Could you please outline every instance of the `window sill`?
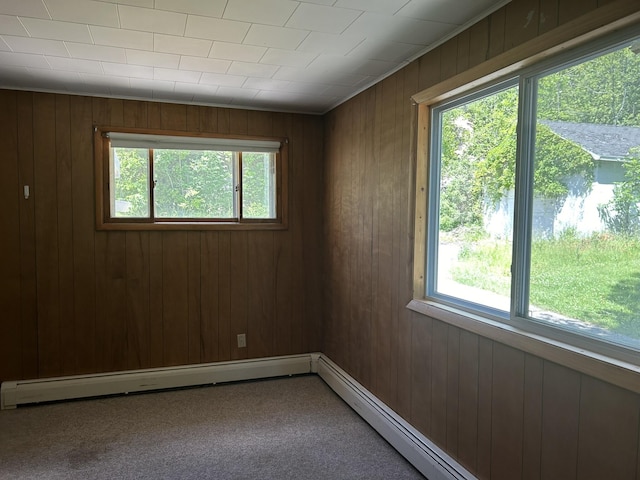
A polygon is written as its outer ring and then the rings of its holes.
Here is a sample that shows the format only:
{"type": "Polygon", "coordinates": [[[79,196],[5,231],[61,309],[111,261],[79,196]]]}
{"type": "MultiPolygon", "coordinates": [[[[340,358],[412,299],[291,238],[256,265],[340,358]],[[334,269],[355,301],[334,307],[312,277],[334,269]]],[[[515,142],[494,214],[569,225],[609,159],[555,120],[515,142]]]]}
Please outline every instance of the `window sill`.
{"type": "Polygon", "coordinates": [[[289,227],[284,223],[266,222],[249,222],[245,223],[231,222],[158,222],[152,223],[120,222],[104,222],[97,224],[96,229],[99,231],[211,231],[244,231],[285,230],[289,227]]]}
{"type": "Polygon", "coordinates": [[[542,336],[496,321],[435,302],[422,299],[414,299],[406,307],[415,312],[446,323],[517,349],[540,357],[634,392],[640,394],[640,366],[619,360],[542,336]]]}

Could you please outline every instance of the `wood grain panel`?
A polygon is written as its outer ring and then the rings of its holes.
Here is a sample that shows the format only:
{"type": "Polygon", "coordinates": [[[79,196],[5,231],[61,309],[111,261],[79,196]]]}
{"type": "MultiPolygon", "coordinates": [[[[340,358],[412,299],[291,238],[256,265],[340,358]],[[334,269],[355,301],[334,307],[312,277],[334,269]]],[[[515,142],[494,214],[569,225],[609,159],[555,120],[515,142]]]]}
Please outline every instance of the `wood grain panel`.
{"type": "Polygon", "coordinates": [[[231,311],[232,300],[231,279],[231,232],[219,232],[219,260],[218,281],[219,302],[218,309],[218,360],[225,361],[232,359],[232,349],[236,344],[236,340],[232,335],[231,324],[232,326],[231,311]]]}
{"type": "Polygon", "coordinates": [[[458,399],[458,457],[463,465],[473,472],[477,470],[478,444],[477,446],[478,434],[479,366],[479,337],[463,330],[459,337],[459,376],[458,399]]]}
{"type": "Polygon", "coordinates": [[[505,49],[509,49],[535,37],[538,33],[538,21],[539,15],[538,0],[526,2],[512,2],[506,5],[505,10],[505,30],[504,35],[505,49]]]}
{"type": "Polygon", "coordinates": [[[558,4],[559,0],[540,0],[539,7],[539,18],[538,33],[539,35],[549,31],[558,26],[558,4]]]}
{"type": "MultiPolygon", "coordinates": [[[[30,199],[20,200],[20,269],[21,350],[22,368],[19,378],[38,378],[38,337],[36,263],[35,214],[35,203],[32,195],[30,199]]],[[[26,184],[33,190],[35,183],[33,145],[33,95],[28,92],[16,92],[16,100],[17,156],[18,160],[19,178],[18,189],[23,188],[26,184]]],[[[7,158],[11,158],[11,148],[7,147],[5,151],[7,158]]],[[[11,118],[11,108],[0,110],[7,112],[11,118]]],[[[11,128],[7,126],[3,131],[10,132],[11,128]]],[[[8,141],[2,145],[10,146],[12,142],[8,141]]]]}
{"type": "Polygon", "coordinates": [[[417,91],[423,90],[440,82],[441,78],[440,69],[441,53],[441,49],[437,48],[428,52],[418,60],[419,64],[419,83],[417,91]]]}
{"type": "Polygon", "coordinates": [[[454,76],[458,71],[458,63],[457,59],[458,49],[458,37],[454,37],[439,47],[441,51],[440,64],[440,79],[443,80],[454,76]]]}
{"type": "Polygon", "coordinates": [[[79,373],[76,348],[76,342],[74,304],[75,291],[73,259],[73,203],[70,128],[70,100],[68,96],[59,95],[55,97],[55,143],[57,190],[56,194],[57,206],[58,259],[59,259],[58,269],[60,316],[61,372],[79,373]]]}
{"type": "Polygon", "coordinates": [[[505,51],[505,29],[506,13],[504,7],[503,9],[498,10],[489,16],[489,39],[488,58],[491,58],[505,51]]]}
{"type": "Polygon", "coordinates": [[[559,0],[558,16],[559,24],[562,24],[572,20],[590,11],[594,10],[597,6],[597,0],[559,0]]]}
{"type": "Polygon", "coordinates": [[[522,470],[523,422],[524,380],[524,353],[496,342],[493,349],[493,376],[492,399],[492,421],[491,478],[510,480],[520,478],[522,470]]]}
{"type": "Polygon", "coordinates": [[[0,321],[0,381],[18,378],[22,375],[21,336],[21,272],[20,229],[21,204],[19,181],[17,114],[17,104],[15,92],[0,91],[0,111],[6,112],[0,119],[0,142],[7,151],[3,156],[3,173],[0,177],[0,210],[0,229],[3,233],[1,243],[3,255],[0,265],[0,276],[3,280],[0,290],[0,310],[2,314],[0,321]]]}
{"type": "Polygon", "coordinates": [[[202,295],[201,288],[201,267],[202,263],[201,254],[201,232],[187,232],[188,262],[188,363],[198,363],[202,361],[201,356],[202,345],[201,316],[202,295]]]}
{"type": "Polygon", "coordinates": [[[542,478],[560,478],[567,479],[576,478],[577,453],[578,449],[578,430],[579,422],[581,377],[578,373],[550,362],[544,362],[544,367],[542,417],[542,433],[541,472],[542,478]]]}
{"type": "Polygon", "coordinates": [[[94,221],[93,159],[92,102],[88,97],[70,97],[70,122],[73,201],[73,223],[74,309],[76,321],[75,330],[76,335],[75,344],[78,360],[78,373],[88,373],[97,371],[96,342],[96,287],[94,221]]]}
{"type": "Polygon", "coordinates": [[[40,376],[55,376],[62,374],[62,355],[60,341],[60,309],[58,272],[59,268],[58,248],[57,201],[57,168],[55,152],[55,96],[46,94],[34,94],[34,110],[38,112],[33,119],[34,163],[34,190],[36,233],[36,252],[38,332],[39,370],[40,376]]]}
{"type": "Polygon", "coordinates": [[[274,335],[275,293],[275,270],[273,253],[274,245],[273,232],[256,232],[247,238],[247,290],[246,294],[247,308],[247,332],[251,332],[247,345],[247,353],[250,358],[273,356],[274,335]]]}
{"type": "Polygon", "coordinates": [[[489,38],[489,19],[485,18],[472,26],[469,30],[469,40],[470,44],[469,49],[469,67],[472,67],[483,62],[488,58],[489,38]]]}
{"type": "Polygon", "coordinates": [[[449,325],[447,340],[447,399],[446,420],[447,424],[446,445],[447,451],[451,452],[454,456],[458,457],[458,439],[459,417],[459,391],[460,387],[459,383],[460,363],[460,330],[449,325]]]}
{"type": "Polygon", "coordinates": [[[230,271],[229,280],[231,289],[230,298],[230,332],[229,340],[231,345],[230,356],[232,360],[240,359],[248,357],[247,348],[238,348],[236,340],[238,334],[247,334],[247,345],[253,341],[251,332],[247,332],[248,322],[248,308],[247,303],[248,299],[249,271],[247,254],[248,248],[248,234],[245,232],[230,232],[230,271]]]}
{"type": "Polygon", "coordinates": [[[150,263],[149,232],[126,232],[125,243],[126,285],[126,298],[127,368],[132,369],[148,368],[152,366],[150,347],[150,285],[149,281],[150,263]]]}
{"type": "Polygon", "coordinates": [[[463,72],[469,68],[470,58],[470,30],[466,30],[457,35],[457,50],[455,58],[456,58],[456,73],[463,72]]]}
{"type": "Polygon", "coordinates": [[[189,363],[189,355],[189,257],[188,236],[187,232],[165,232],[163,236],[162,264],[163,272],[162,297],[164,301],[163,306],[163,363],[167,365],[177,365],[189,363]]]}
{"type": "Polygon", "coordinates": [[[429,434],[430,438],[444,448],[446,448],[447,426],[447,367],[448,353],[447,349],[448,343],[448,325],[442,322],[434,321],[432,329],[431,354],[431,417],[430,421],[431,427],[429,434]]]}
{"type": "Polygon", "coordinates": [[[636,478],[636,456],[638,449],[638,427],[640,419],[640,398],[632,393],[584,375],[580,395],[580,415],[579,426],[577,479],[592,480],[607,478],[622,480],[631,480],[636,478]],[[610,412],[606,417],[602,412],[610,412]]]}
{"type": "Polygon", "coordinates": [[[494,344],[489,340],[481,337],[479,340],[479,355],[478,368],[479,372],[478,387],[478,447],[477,474],[479,478],[484,479],[491,478],[492,468],[492,443],[493,403],[493,348],[494,344]]]}
{"type": "Polygon", "coordinates": [[[423,434],[430,436],[431,426],[431,408],[432,396],[430,380],[432,376],[432,358],[431,354],[432,348],[433,320],[411,313],[412,326],[411,359],[411,377],[412,381],[411,398],[411,423],[423,434]]]}
{"type": "Polygon", "coordinates": [[[219,359],[219,325],[220,285],[219,281],[220,261],[219,232],[202,232],[201,247],[202,253],[200,275],[201,295],[201,358],[203,362],[212,362],[219,359]]]}
{"type": "Polygon", "coordinates": [[[543,368],[543,364],[542,360],[531,355],[525,355],[524,411],[524,420],[523,429],[524,433],[523,452],[523,465],[522,476],[523,480],[534,479],[540,479],[541,469],[540,461],[541,455],[542,417],[543,368]]]}

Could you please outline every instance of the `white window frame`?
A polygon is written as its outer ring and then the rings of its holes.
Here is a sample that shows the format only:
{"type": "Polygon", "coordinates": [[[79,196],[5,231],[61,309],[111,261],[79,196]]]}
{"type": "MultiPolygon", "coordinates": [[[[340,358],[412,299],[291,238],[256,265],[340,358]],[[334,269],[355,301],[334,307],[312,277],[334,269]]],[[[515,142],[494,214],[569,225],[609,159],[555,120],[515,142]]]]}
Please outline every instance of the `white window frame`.
{"type": "MultiPolygon", "coordinates": [[[[281,138],[229,135],[219,136],[170,131],[94,126],[94,142],[96,201],[96,229],[104,230],[216,230],[239,229],[243,230],[278,229],[286,229],[288,216],[287,173],[288,139],[281,138]],[[112,197],[110,181],[113,148],[143,148],[151,152],[155,149],[224,151],[233,152],[234,174],[234,184],[233,207],[235,218],[199,218],[155,217],[151,202],[149,217],[128,217],[116,216],[111,212],[112,204],[112,197]],[[271,218],[251,218],[242,214],[242,153],[271,153],[273,161],[272,165],[275,170],[269,181],[275,197],[270,207],[271,218]]],[[[149,178],[149,201],[152,201],[153,178],[149,178]]],[[[154,163],[150,159],[150,166],[154,163]]]]}
{"type": "Polygon", "coordinates": [[[434,110],[441,106],[467,101],[475,95],[480,96],[489,89],[498,89],[506,83],[516,81],[519,85],[519,112],[516,184],[519,189],[530,177],[530,161],[523,161],[531,150],[532,136],[527,134],[527,122],[522,120],[531,112],[534,95],[530,94],[529,84],[541,76],[579,62],[586,56],[595,56],[612,49],[640,35],[638,27],[639,15],[607,24],[590,29],[586,24],[583,32],[567,32],[566,44],[554,37],[543,38],[539,44],[524,45],[509,57],[498,58],[473,72],[466,72],[449,82],[444,82],[414,95],[416,110],[414,121],[416,168],[416,187],[414,269],[414,298],[407,307],[412,310],[575,369],[640,393],[640,352],[632,348],[597,340],[534,321],[521,313],[526,311],[528,292],[528,262],[530,235],[527,224],[531,208],[530,201],[525,195],[516,200],[513,243],[515,247],[512,287],[511,310],[506,316],[492,310],[437,294],[430,285],[435,278],[433,260],[436,254],[437,237],[433,242],[435,228],[431,210],[438,197],[437,186],[429,182],[429,167],[439,147],[431,134],[434,118],[434,110]],[[527,283],[517,282],[518,278],[525,278],[527,283]]]}

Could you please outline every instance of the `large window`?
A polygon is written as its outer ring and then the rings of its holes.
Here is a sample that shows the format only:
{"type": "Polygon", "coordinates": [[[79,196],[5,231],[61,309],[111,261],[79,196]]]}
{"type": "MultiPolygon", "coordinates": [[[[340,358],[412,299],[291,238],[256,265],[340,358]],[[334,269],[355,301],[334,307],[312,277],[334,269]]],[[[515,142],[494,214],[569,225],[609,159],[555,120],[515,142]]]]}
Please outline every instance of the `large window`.
{"type": "Polygon", "coordinates": [[[98,188],[98,226],[102,228],[229,228],[241,226],[245,228],[261,228],[280,227],[284,225],[283,151],[287,143],[278,139],[230,138],[179,135],[172,133],[96,129],[98,188]]]}
{"type": "Polygon", "coordinates": [[[589,349],[617,354],[637,363],[640,337],[640,41],[630,36],[618,36],[531,67],[476,91],[430,106],[430,128],[424,298],[589,349]]]}

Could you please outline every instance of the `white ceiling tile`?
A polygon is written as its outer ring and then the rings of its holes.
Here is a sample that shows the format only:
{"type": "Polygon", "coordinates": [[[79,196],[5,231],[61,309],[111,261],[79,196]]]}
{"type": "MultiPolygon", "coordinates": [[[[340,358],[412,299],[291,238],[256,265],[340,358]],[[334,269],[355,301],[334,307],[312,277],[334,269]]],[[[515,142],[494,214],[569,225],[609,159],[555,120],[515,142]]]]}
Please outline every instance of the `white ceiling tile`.
{"type": "Polygon", "coordinates": [[[0,15],[0,35],[27,36],[29,35],[22,24],[16,16],[6,15],[0,15]]]}
{"type": "Polygon", "coordinates": [[[232,100],[236,102],[240,101],[244,101],[253,99],[259,91],[254,89],[237,88],[224,86],[220,86],[215,96],[221,97],[225,97],[232,100]]]}
{"type": "Polygon", "coordinates": [[[226,8],[224,12],[223,18],[232,20],[278,26],[283,26],[297,7],[299,2],[288,0],[228,0],[226,8]]]}
{"type": "Polygon", "coordinates": [[[292,67],[282,67],[275,73],[273,78],[292,81],[326,84],[332,84],[356,87],[366,82],[369,77],[365,76],[346,73],[339,71],[329,71],[318,69],[313,69],[309,68],[303,69],[292,67]]]}
{"type": "Polygon", "coordinates": [[[106,26],[119,27],[119,22],[117,9],[116,5],[97,1],[85,0],[46,0],[47,7],[52,18],[56,20],[106,26]]]}
{"type": "Polygon", "coordinates": [[[296,49],[299,44],[304,40],[309,33],[308,31],[288,28],[283,28],[253,24],[249,30],[245,38],[243,43],[247,44],[286,49],[296,49]]]}
{"type": "Polygon", "coordinates": [[[139,30],[157,33],[163,33],[171,35],[183,35],[185,31],[187,16],[186,14],[129,6],[119,5],[118,10],[120,15],[121,27],[126,29],[139,30]]]}
{"type": "MultiPolygon", "coordinates": [[[[387,15],[392,15],[397,12],[409,2],[409,0],[337,0],[335,6],[340,7],[380,13],[387,15]]],[[[425,0],[420,0],[424,3],[425,3],[425,0]]],[[[427,2],[433,0],[426,0],[427,2]]]]}
{"type": "Polygon", "coordinates": [[[350,52],[348,56],[394,62],[398,63],[412,57],[420,51],[423,47],[419,45],[391,42],[384,42],[372,40],[366,40],[350,52]]]}
{"type": "Polygon", "coordinates": [[[15,52],[40,54],[58,56],[64,57],[69,55],[64,43],[62,41],[41,39],[26,37],[4,35],[2,38],[11,49],[15,52]]]}
{"type": "Polygon", "coordinates": [[[333,5],[336,1],[337,0],[301,0],[302,3],[308,3],[325,5],[329,6],[333,5]]]}
{"type": "Polygon", "coordinates": [[[149,32],[143,32],[135,30],[120,29],[108,27],[96,26],[89,26],[95,44],[117,47],[128,48],[132,48],[142,50],[153,50],[153,34],[149,32]]]}
{"type": "Polygon", "coordinates": [[[28,69],[33,73],[41,80],[46,80],[47,84],[52,85],[57,89],[62,90],[66,90],[68,85],[72,83],[81,81],[78,73],[52,70],[50,69],[28,69]]]}
{"type": "Polygon", "coordinates": [[[112,93],[114,89],[126,89],[130,88],[130,83],[128,78],[124,77],[115,76],[107,75],[100,75],[85,73],[81,73],[80,77],[84,82],[86,84],[100,86],[104,86],[108,88],[112,93]]]}
{"type": "Polygon", "coordinates": [[[215,41],[209,55],[212,58],[216,58],[248,62],[258,62],[266,52],[267,48],[251,45],[247,45],[215,41]]]}
{"type": "Polygon", "coordinates": [[[488,10],[497,1],[489,0],[411,0],[408,4],[397,13],[397,15],[418,19],[462,25],[475,17],[488,10]]]}
{"type": "Polygon", "coordinates": [[[118,63],[102,62],[102,64],[105,74],[117,77],[129,77],[145,79],[153,79],[154,75],[153,67],[136,65],[130,65],[118,63]]]}
{"type": "Polygon", "coordinates": [[[101,74],[103,71],[100,62],[93,60],[76,59],[70,58],[48,56],[46,59],[52,69],[57,70],[74,71],[80,73],[86,73],[101,74]]]}
{"type": "MultiPolygon", "coordinates": [[[[297,93],[309,95],[325,95],[329,87],[323,84],[308,82],[290,82],[287,91],[294,93],[297,93]]],[[[350,88],[348,87],[342,87],[345,88],[350,88]]]]}
{"type": "Polygon", "coordinates": [[[198,83],[202,74],[201,72],[182,70],[159,68],[155,67],[154,70],[154,79],[163,80],[168,80],[176,82],[191,83],[198,83]]]}
{"type": "Polygon", "coordinates": [[[4,0],[0,2],[2,13],[8,15],[29,17],[38,18],[49,19],[51,18],[42,0],[22,0],[18,1],[10,0],[4,0]]]}
{"type": "Polygon", "coordinates": [[[300,45],[297,50],[301,51],[315,53],[324,53],[329,54],[344,55],[352,50],[366,38],[366,35],[351,35],[343,34],[339,35],[316,32],[311,32],[300,45]]]}
{"type": "Polygon", "coordinates": [[[126,57],[124,49],[116,47],[97,45],[90,45],[79,43],[66,42],[66,45],[71,57],[119,63],[126,63],[126,57]]]}
{"type": "Polygon", "coordinates": [[[126,54],[128,64],[149,66],[167,68],[173,68],[177,69],[179,65],[180,56],[171,54],[143,51],[139,50],[127,49],[126,54]]]}
{"type": "Polygon", "coordinates": [[[301,4],[285,25],[288,27],[337,34],[342,32],[357,18],[363,13],[361,11],[309,4],[301,4]]]}
{"type": "Polygon", "coordinates": [[[213,41],[209,40],[160,34],[154,34],[153,50],[157,52],[178,54],[199,57],[207,57],[211,49],[213,41]]]}
{"type": "Polygon", "coordinates": [[[194,95],[213,95],[218,89],[218,87],[214,85],[209,85],[179,82],[175,82],[174,90],[184,92],[189,92],[194,95]]]}
{"type": "Polygon", "coordinates": [[[246,79],[247,78],[243,76],[229,75],[210,73],[204,73],[200,79],[200,83],[203,84],[223,86],[236,87],[241,87],[246,79]]]}
{"type": "Polygon", "coordinates": [[[90,34],[87,25],[75,23],[47,20],[31,18],[22,18],[22,22],[28,31],[30,36],[36,38],[50,39],[86,43],[92,43],[90,34]]]}
{"type": "Polygon", "coordinates": [[[43,55],[20,53],[14,53],[0,52],[0,65],[3,66],[28,67],[45,69],[50,67],[43,55]]]}
{"type": "Polygon", "coordinates": [[[376,77],[382,75],[386,72],[391,71],[399,66],[396,62],[388,62],[380,60],[367,59],[365,60],[361,60],[356,63],[355,67],[352,72],[359,75],[374,76],[376,77]]]}
{"type": "Polygon", "coordinates": [[[225,73],[231,64],[231,61],[227,60],[205,58],[197,57],[183,56],[180,58],[179,69],[214,73],[225,73]]]}
{"type": "Polygon", "coordinates": [[[121,4],[135,6],[149,8],[154,8],[154,0],[99,0],[108,3],[121,4]]]}
{"type": "Polygon", "coordinates": [[[187,23],[185,32],[185,36],[205,39],[225,41],[230,42],[241,43],[250,27],[249,23],[238,22],[230,20],[219,19],[208,17],[189,15],[187,19],[187,23]]]}
{"type": "Polygon", "coordinates": [[[363,35],[381,41],[385,41],[423,45],[428,45],[440,38],[451,30],[451,25],[447,24],[414,19],[395,15],[391,17],[375,13],[365,12],[352,24],[347,29],[344,33],[356,35],[363,35]]]}
{"type": "Polygon", "coordinates": [[[304,52],[270,48],[265,54],[260,61],[260,63],[285,66],[298,67],[304,67],[313,61],[317,54],[304,52]]]}
{"type": "Polygon", "coordinates": [[[236,62],[234,61],[229,68],[228,73],[234,75],[240,75],[249,77],[261,77],[270,78],[277,71],[279,67],[274,65],[267,65],[244,62],[236,62]]]}
{"type": "Polygon", "coordinates": [[[155,0],[155,8],[161,10],[165,10],[196,15],[208,16],[221,18],[226,5],[226,0],[181,0],[177,2],[174,0],[155,0]]]}
{"type": "Polygon", "coordinates": [[[340,98],[349,97],[353,92],[353,88],[339,85],[331,85],[324,91],[324,95],[340,98]]]}
{"type": "Polygon", "coordinates": [[[243,88],[249,88],[259,90],[286,90],[290,86],[291,82],[283,80],[276,80],[269,78],[260,78],[254,77],[252,78],[248,78],[243,85],[243,88]]]}
{"type": "Polygon", "coordinates": [[[146,79],[130,78],[130,83],[133,88],[135,88],[152,91],[152,90],[163,91],[173,91],[175,83],[171,81],[149,80],[146,79]]]}
{"type": "Polygon", "coordinates": [[[10,52],[11,50],[10,48],[4,40],[0,36],[0,51],[6,51],[10,52]]]}

